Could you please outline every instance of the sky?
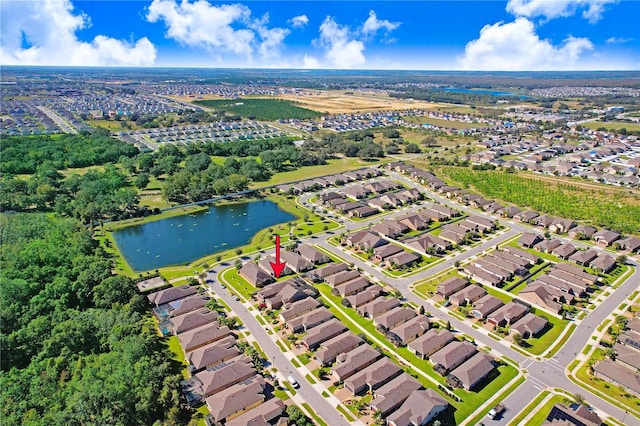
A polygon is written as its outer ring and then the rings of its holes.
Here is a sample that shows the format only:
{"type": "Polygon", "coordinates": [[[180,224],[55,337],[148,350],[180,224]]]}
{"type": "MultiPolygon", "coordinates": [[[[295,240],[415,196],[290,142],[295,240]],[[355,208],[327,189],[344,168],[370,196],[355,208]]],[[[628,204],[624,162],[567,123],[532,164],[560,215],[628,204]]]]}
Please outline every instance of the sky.
{"type": "Polygon", "coordinates": [[[207,0],[130,0],[126,1],[32,0],[1,0],[0,5],[0,65],[113,66],[162,67],[355,69],[528,71],[533,70],[640,70],[640,0],[577,0],[327,1],[264,1],[218,2],[207,0]]]}

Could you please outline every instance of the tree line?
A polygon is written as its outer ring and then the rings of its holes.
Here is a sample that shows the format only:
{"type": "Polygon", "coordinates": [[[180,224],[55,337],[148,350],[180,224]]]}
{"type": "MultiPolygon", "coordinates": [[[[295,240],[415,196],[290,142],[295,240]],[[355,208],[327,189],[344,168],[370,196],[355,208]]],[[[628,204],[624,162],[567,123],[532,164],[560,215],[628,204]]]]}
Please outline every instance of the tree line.
{"type": "Polygon", "coordinates": [[[3,266],[0,272],[0,308],[3,313],[3,325],[0,335],[3,351],[0,374],[0,416],[5,424],[185,424],[188,418],[180,407],[179,385],[181,364],[171,361],[170,352],[156,332],[153,322],[148,315],[148,303],[138,292],[131,278],[111,275],[112,263],[91,238],[90,234],[78,221],[37,213],[0,214],[0,260],[3,266]]]}

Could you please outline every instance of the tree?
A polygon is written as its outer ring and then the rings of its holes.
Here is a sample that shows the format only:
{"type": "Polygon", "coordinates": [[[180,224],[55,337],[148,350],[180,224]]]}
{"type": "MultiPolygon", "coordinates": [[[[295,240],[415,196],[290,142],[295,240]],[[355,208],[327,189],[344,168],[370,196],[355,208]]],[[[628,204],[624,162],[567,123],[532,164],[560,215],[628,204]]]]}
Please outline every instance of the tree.
{"type": "Polygon", "coordinates": [[[387,128],[388,129],[384,129],[382,133],[385,138],[395,139],[400,137],[400,133],[397,129],[393,129],[387,128]]]}
{"type": "Polygon", "coordinates": [[[448,320],[446,324],[446,330],[452,330],[452,327],[450,321],[448,320]]]}
{"type": "Polygon", "coordinates": [[[424,305],[420,305],[419,313],[420,315],[424,315],[425,313],[425,309],[424,305]]]}
{"type": "Polygon", "coordinates": [[[142,172],[137,175],[135,184],[139,189],[143,189],[148,185],[150,181],[150,177],[148,173],[142,172]]]}
{"type": "Polygon", "coordinates": [[[435,137],[431,135],[430,135],[421,140],[421,144],[427,147],[433,147],[438,146],[438,143],[435,137]]]}
{"type": "Polygon", "coordinates": [[[417,144],[413,143],[406,143],[405,146],[405,153],[420,153],[421,151],[420,147],[417,144]]]}
{"type": "Polygon", "coordinates": [[[514,333],[513,340],[517,345],[522,346],[525,341],[525,340],[520,333],[514,333]]]}

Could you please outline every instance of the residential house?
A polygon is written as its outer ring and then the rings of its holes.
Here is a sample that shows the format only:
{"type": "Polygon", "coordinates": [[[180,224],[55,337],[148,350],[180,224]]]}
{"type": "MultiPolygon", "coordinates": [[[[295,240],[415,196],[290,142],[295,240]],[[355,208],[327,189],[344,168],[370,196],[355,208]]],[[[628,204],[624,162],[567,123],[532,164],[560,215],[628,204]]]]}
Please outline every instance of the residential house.
{"type": "Polygon", "coordinates": [[[549,227],[549,231],[555,233],[562,234],[567,233],[573,228],[578,225],[573,221],[568,219],[559,218],[555,218],[549,227]]]}
{"type": "Polygon", "coordinates": [[[586,225],[579,225],[569,230],[568,235],[569,238],[573,239],[584,240],[590,240],[597,230],[594,227],[586,225]]]}
{"type": "Polygon", "coordinates": [[[373,322],[376,327],[380,327],[384,330],[389,330],[410,319],[418,315],[417,314],[414,309],[405,307],[398,306],[390,310],[375,317],[373,322]]]}
{"type": "Polygon", "coordinates": [[[485,319],[490,314],[505,304],[502,301],[496,297],[489,294],[486,294],[480,298],[473,303],[473,308],[470,314],[475,317],[481,319],[485,319]]]}
{"type": "Polygon", "coordinates": [[[208,344],[222,339],[231,334],[230,329],[226,326],[220,326],[216,321],[182,333],[177,335],[179,342],[185,353],[193,351],[208,344]]]}
{"type": "Polygon", "coordinates": [[[333,363],[339,354],[348,352],[356,348],[364,342],[361,338],[357,336],[350,331],[345,331],[345,332],[323,343],[315,354],[315,358],[323,365],[327,365],[333,363]]]}
{"type": "Polygon", "coordinates": [[[250,358],[243,354],[224,362],[211,369],[204,370],[195,374],[195,378],[199,383],[199,392],[205,398],[217,393],[233,385],[241,382],[255,375],[257,372],[252,363],[250,358]]]}
{"type": "Polygon", "coordinates": [[[347,270],[333,275],[331,275],[325,278],[325,282],[331,286],[331,287],[335,287],[342,284],[346,282],[357,278],[361,276],[359,272],[355,270],[347,270]]]}
{"type": "Polygon", "coordinates": [[[393,297],[387,298],[380,296],[370,302],[356,308],[357,313],[361,316],[365,318],[369,318],[373,319],[382,314],[396,307],[400,306],[400,302],[397,298],[393,297]]]}
{"type": "Polygon", "coordinates": [[[234,358],[241,354],[236,345],[236,338],[228,334],[228,336],[215,342],[199,348],[192,351],[187,354],[187,359],[189,363],[189,368],[192,373],[200,371],[206,368],[211,368],[221,363],[234,358]]]}
{"type": "Polygon", "coordinates": [[[313,328],[301,339],[301,343],[309,350],[314,350],[322,343],[346,331],[347,327],[341,322],[336,317],[326,322],[320,327],[313,328]]]}
{"type": "Polygon", "coordinates": [[[510,330],[515,332],[524,338],[535,337],[542,331],[544,330],[548,323],[547,320],[530,312],[529,312],[510,326],[510,330]]]}
{"type": "Polygon", "coordinates": [[[429,358],[434,353],[438,351],[455,339],[454,335],[449,330],[443,329],[431,329],[421,336],[417,338],[408,344],[409,351],[422,359],[429,358]]]}
{"type": "MultiPolygon", "coordinates": [[[[272,264],[275,264],[276,262],[275,256],[268,256],[261,258],[258,262],[258,266],[264,271],[275,278],[275,274],[273,270],[272,264]]],[[[280,275],[280,276],[284,276],[293,274],[294,272],[291,267],[288,263],[286,263],[280,275]]],[[[305,261],[307,266],[311,263],[306,261],[297,255],[296,255],[299,259],[305,261]]]]}
{"type": "Polygon", "coordinates": [[[410,229],[415,231],[418,230],[422,230],[427,228],[430,222],[423,216],[417,214],[413,214],[397,219],[397,221],[405,225],[410,229]]]}
{"type": "Polygon", "coordinates": [[[514,221],[519,222],[529,223],[539,216],[540,215],[536,212],[530,211],[525,211],[518,213],[513,216],[514,221]]]}
{"type": "Polygon", "coordinates": [[[281,424],[280,420],[286,417],[286,407],[283,401],[278,398],[273,398],[226,422],[224,426],[253,426],[264,425],[262,426],[281,424]]]}
{"type": "Polygon", "coordinates": [[[210,298],[204,295],[194,295],[183,299],[179,299],[170,303],[169,306],[174,308],[170,313],[171,318],[177,317],[203,308],[209,302],[210,298]]]}
{"type": "Polygon", "coordinates": [[[385,261],[387,267],[399,269],[408,267],[412,265],[421,261],[422,257],[414,253],[404,251],[388,257],[385,261]]]}
{"type": "Polygon", "coordinates": [[[428,424],[439,414],[447,409],[449,405],[446,399],[441,396],[431,389],[425,390],[417,390],[412,392],[397,410],[387,417],[387,422],[389,426],[423,426],[428,424]]]}
{"type": "Polygon", "coordinates": [[[277,282],[258,292],[257,295],[258,299],[264,302],[269,309],[279,309],[285,304],[296,302],[310,296],[315,296],[314,288],[297,282],[293,280],[287,280],[285,281],[277,282]]]}
{"type": "Polygon", "coordinates": [[[449,300],[453,306],[460,306],[468,304],[472,304],[483,296],[487,293],[483,288],[475,284],[470,284],[472,285],[467,286],[449,297],[449,300]]]}
{"type": "Polygon", "coordinates": [[[220,424],[226,420],[230,420],[258,406],[265,400],[264,389],[266,385],[261,375],[254,375],[252,380],[236,384],[221,391],[206,399],[206,403],[213,421],[220,424]]]}
{"type": "Polygon", "coordinates": [[[620,364],[633,370],[640,370],[640,349],[618,343],[616,343],[613,348],[616,354],[615,361],[620,364]]]}
{"type": "Polygon", "coordinates": [[[400,341],[403,345],[407,345],[407,344],[428,331],[430,327],[430,323],[427,317],[423,315],[419,315],[391,329],[389,331],[399,337],[400,341]]]}
{"type": "Polygon", "coordinates": [[[598,281],[600,277],[585,272],[581,267],[567,263],[559,263],[554,265],[554,269],[570,274],[578,278],[585,283],[589,285],[595,285],[598,281]]]}
{"type": "Polygon", "coordinates": [[[359,277],[341,284],[335,287],[335,288],[340,296],[343,297],[349,296],[359,292],[367,288],[371,284],[365,277],[359,276],[359,277]]]}
{"type": "Polygon", "coordinates": [[[152,293],[147,296],[148,300],[157,307],[158,306],[166,304],[176,300],[188,297],[196,294],[196,288],[192,287],[187,284],[182,285],[174,287],[152,293]]]}
{"type": "Polygon", "coordinates": [[[324,253],[318,250],[310,245],[300,245],[296,249],[299,254],[305,259],[315,265],[318,265],[330,262],[330,258],[324,253]]]}
{"type": "Polygon", "coordinates": [[[383,245],[388,244],[388,241],[382,238],[375,234],[368,231],[358,231],[346,236],[345,243],[347,246],[357,248],[364,251],[367,251],[383,245]]]}
{"type": "Polygon", "coordinates": [[[363,344],[348,352],[340,354],[336,359],[336,363],[331,370],[337,381],[342,381],[372,364],[382,357],[382,354],[367,344],[363,344]]]}
{"type": "Polygon", "coordinates": [[[617,241],[618,245],[619,245],[620,249],[625,250],[636,253],[640,250],[640,239],[636,237],[630,236],[625,238],[624,238],[617,241]]]}
{"type": "Polygon", "coordinates": [[[553,254],[564,260],[566,260],[570,258],[577,250],[572,244],[568,243],[564,243],[552,250],[552,254],[553,254]]]}
{"type": "Polygon", "coordinates": [[[529,311],[528,307],[522,304],[515,302],[511,301],[492,313],[488,318],[489,322],[496,326],[503,326],[512,324],[524,316],[529,311]]]}
{"type": "Polygon", "coordinates": [[[616,260],[612,256],[605,254],[601,254],[595,259],[591,261],[590,266],[595,269],[603,273],[607,273],[611,271],[616,265],[616,260]]]}
{"type": "Polygon", "coordinates": [[[468,341],[458,341],[456,340],[446,346],[430,356],[430,361],[434,364],[435,368],[434,369],[442,375],[445,376],[450,372],[455,369],[478,352],[476,347],[468,341]]]}
{"type": "Polygon", "coordinates": [[[601,246],[606,247],[611,245],[622,237],[620,234],[616,232],[604,229],[597,232],[593,235],[593,240],[597,242],[601,246]]]}
{"type": "Polygon", "coordinates": [[[495,370],[492,357],[484,353],[478,353],[450,372],[447,382],[460,387],[468,391],[470,391],[495,370]]]}
{"type": "Polygon", "coordinates": [[[518,241],[518,244],[522,246],[527,248],[531,248],[544,240],[541,234],[530,232],[524,232],[518,241]]]}
{"type": "Polygon", "coordinates": [[[374,248],[372,260],[379,263],[386,261],[386,259],[392,256],[404,251],[402,247],[394,244],[387,244],[389,245],[382,246],[375,249],[374,248]]]}
{"type": "Polygon", "coordinates": [[[352,308],[357,308],[373,300],[379,296],[382,292],[382,287],[378,285],[371,285],[364,290],[358,293],[346,297],[352,308]]]}
{"type": "Polygon", "coordinates": [[[436,292],[439,295],[445,298],[447,298],[466,287],[469,283],[467,280],[459,277],[451,277],[438,285],[436,292]]]}
{"type": "Polygon", "coordinates": [[[403,233],[402,229],[407,227],[403,223],[400,227],[400,222],[394,221],[385,221],[375,225],[370,228],[370,231],[377,233],[381,236],[389,238],[396,238],[403,233]]]}
{"type": "Polygon", "coordinates": [[[513,218],[513,216],[517,214],[522,212],[522,210],[517,207],[513,206],[508,206],[498,212],[499,215],[504,217],[513,218]]]}
{"type": "Polygon", "coordinates": [[[254,263],[250,261],[250,262],[245,263],[239,271],[239,275],[245,279],[254,286],[259,288],[271,283],[274,281],[273,277],[268,273],[259,267],[254,263]]]}
{"type": "Polygon", "coordinates": [[[307,331],[334,318],[333,314],[325,307],[320,307],[311,311],[291,319],[284,325],[295,333],[307,331]]]}
{"type": "Polygon", "coordinates": [[[578,251],[569,257],[569,261],[570,260],[580,265],[584,266],[588,266],[598,255],[597,251],[590,249],[582,251],[578,251]]]}
{"type": "Polygon", "coordinates": [[[403,371],[401,368],[387,357],[383,357],[345,380],[344,385],[354,396],[362,393],[363,391],[372,392],[400,375],[403,371]]]}
{"type": "Polygon", "coordinates": [[[593,368],[594,376],[610,382],[625,389],[627,392],[640,397],[640,373],[637,372],[619,364],[609,359],[604,359],[595,364],[593,368]]]}
{"type": "Polygon", "coordinates": [[[552,408],[546,419],[547,423],[544,424],[565,424],[585,426],[599,426],[603,424],[602,420],[597,415],[595,412],[585,405],[575,403],[568,406],[562,404],[556,403],[552,408]]]}
{"type": "Polygon", "coordinates": [[[174,335],[202,326],[208,323],[216,321],[219,313],[210,311],[208,308],[204,307],[197,310],[189,312],[179,316],[171,318],[170,322],[174,335]]]}
{"type": "Polygon", "coordinates": [[[436,236],[426,234],[419,237],[411,239],[404,241],[404,244],[413,249],[419,252],[425,253],[429,253],[434,251],[438,253],[451,249],[452,245],[450,242],[436,236]]]}
{"type": "Polygon", "coordinates": [[[541,260],[540,257],[528,252],[515,247],[509,246],[504,246],[503,251],[507,252],[530,262],[528,263],[532,265],[538,264],[541,260]]]}
{"type": "Polygon", "coordinates": [[[314,264],[297,253],[288,251],[286,251],[281,254],[281,260],[287,263],[287,266],[297,273],[305,272],[314,268],[314,264]]]}
{"type": "Polygon", "coordinates": [[[313,272],[314,275],[320,279],[318,280],[323,280],[327,277],[349,269],[348,265],[344,263],[334,263],[336,264],[331,264],[324,267],[313,272]]]}
{"type": "Polygon", "coordinates": [[[551,239],[549,240],[545,240],[539,243],[535,246],[535,249],[541,252],[551,253],[552,251],[562,245],[562,241],[555,239],[551,239]]]}
{"type": "Polygon", "coordinates": [[[370,403],[371,410],[380,411],[383,417],[400,407],[405,400],[415,391],[421,389],[422,385],[412,377],[406,373],[401,373],[398,377],[376,390],[374,399],[370,403]]]}
{"type": "Polygon", "coordinates": [[[321,306],[320,302],[313,298],[306,298],[301,300],[283,305],[282,309],[279,315],[281,320],[285,323],[294,318],[308,312],[312,311],[321,306]]]}
{"type": "Polygon", "coordinates": [[[533,304],[551,312],[557,313],[561,312],[563,303],[568,303],[567,298],[571,301],[574,299],[573,296],[560,290],[555,287],[545,284],[541,279],[528,284],[518,293],[518,297],[529,303],[533,304]]]}

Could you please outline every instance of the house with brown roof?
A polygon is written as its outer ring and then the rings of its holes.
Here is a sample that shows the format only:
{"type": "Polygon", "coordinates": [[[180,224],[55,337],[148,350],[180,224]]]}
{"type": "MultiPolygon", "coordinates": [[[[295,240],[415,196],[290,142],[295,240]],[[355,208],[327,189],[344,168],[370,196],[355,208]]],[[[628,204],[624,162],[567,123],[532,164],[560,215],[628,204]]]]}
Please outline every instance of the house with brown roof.
{"type": "Polygon", "coordinates": [[[439,414],[447,409],[449,405],[446,399],[441,396],[431,389],[425,390],[417,390],[411,393],[398,409],[387,417],[387,422],[389,426],[421,426],[426,425],[439,414]]]}
{"type": "Polygon", "coordinates": [[[403,251],[388,257],[385,261],[386,266],[389,268],[394,268],[399,269],[410,266],[421,261],[422,257],[414,253],[403,251]]]}
{"type": "Polygon", "coordinates": [[[591,226],[587,225],[579,225],[569,230],[568,235],[569,238],[573,239],[584,240],[590,240],[597,230],[597,229],[591,226]]]}
{"type": "Polygon", "coordinates": [[[430,356],[430,361],[435,365],[434,369],[442,375],[445,376],[475,354],[477,353],[476,347],[468,341],[461,341],[455,340],[430,356]]]}
{"type": "Polygon", "coordinates": [[[446,381],[454,387],[460,387],[468,391],[472,390],[478,384],[495,370],[492,357],[484,353],[477,353],[452,371],[450,373],[446,381]]]}
{"type": "Polygon", "coordinates": [[[194,311],[189,312],[179,316],[171,318],[170,323],[171,321],[172,328],[174,335],[202,326],[208,323],[216,321],[219,313],[210,311],[208,308],[204,307],[194,311]]]}
{"type": "Polygon", "coordinates": [[[601,419],[588,406],[581,404],[572,404],[568,406],[562,404],[556,403],[552,408],[546,419],[545,425],[560,425],[564,424],[586,426],[601,426],[603,423],[601,419]]]}
{"type": "Polygon", "coordinates": [[[543,228],[547,228],[558,219],[554,217],[547,215],[543,215],[537,217],[530,222],[537,226],[543,228]]]}
{"type": "Polygon", "coordinates": [[[291,319],[285,323],[285,327],[289,328],[293,333],[305,332],[334,318],[333,314],[324,307],[320,307],[311,311],[291,319]]]}
{"type": "Polygon", "coordinates": [[[603,359],[593,366],[594,376],[610,382],[625,389],[628,392],[636,396],[640,396],[640,373],[628,368],[608,359],[603,359]]]}
{"type": "Polygon", "coordinates": [[[314,264],[304,258],[299,254],[295,252],[286,251],[281,254],[281,258],[294,272],[298,273],[305,272],[314,268],[314,264]]]}
{"type": "Polygon", "coordinates": [[[449,330],[443,329],[431,329],[421,336],[417,338],[408,344],[409,351],[422,359],[429,358],[432,354],[441,349],[455,339],[454,335],[449,330]]]}
{"type": "Polygon", "coordinates": [[[335,264],[330,264],[315,271],[312,273],[322,280],[323,280],[327,277],[349,269],[348,265],[344,263],[333,263],[335,264]]]}
{"type": "Polygon", "coordinates": [[[510,330],[517,333],[524,338],[534,337],[538,335],[547,326],[548,322],[547,320],[530,312],[520,319],[514,323],[510,326],[510,330]]]}
{"type": "Polygon", "coordinates": [[[230,420],[260,405],[265,400],[264,389],[266,385],[261,375],[254,375],[252,380],[247,383],[247,381],[233,385],[207,398],[206,403],[213,421],[220,423],[226,420],[230,420]]]}
{"type": "Polygon", "coordinates": [[[232,333],[227,326],[220,326],[216,321],[203,326],[181,333],[177,335],[179,342],[185,353],[187,353],[211,343],[222,339],[232,333]]]}
{"type": "Polygon", "coordinates": [[[224,362],[218,365],[214,368],[201,371],[195,374],[195,378],[199,383],[199,393],[205,398],[217,393],[237,383],[239,383],[255,375],[256,371],[252,363],[250,358],[243,354],[224,362]]]}
{"type": "Polygon", "coordinates": [[[388,244],[388,241],[371,232],[367,231],[357,231],[347,236],[344,241],[347,246],[357,248],[364,251],[367,251],[383,245],[388,244]]]}
{"type": "Polygon", "coordinates": [[[495,229],[496,229],[496,224],[492,221],[476,215],[473,215],[466,218],[467,221],[472,223],[476,225],[484,232],[489,232],[495,229]]]}
{"type": "Polygon", "coordinates": [[[289,304],[284,305],[279,315],[281,320],[286,323],[291,319],[311,311],[317,308],[322,305],[316,299],[310,298],[306,298],[289,304]]]}
{"type": "Polygon", "coordinates": [[[422,388],[421,384],[408,374],[403,372],[397,377],[388,383],[376,390],[375,397],[370,403],[371,409],[375,411],[379,410],[383,417],[400,407],[402,404],[413,392],[422,388]]]}
{"type": "Polygon", "coordinates": [[[569,303],[575,298],[570,294],[562,291],[555,287],[545,284],[543,281],[537,280],[528,284],[518,293],[518,297],[527,302],[543,308],[551,312],[557,313],[557,314],[561,312],[563,303],[569,303]]]}
{"type": "Polygon", "coordinates": [[[325,282],[334,288],[337,286],[357,278],[361,276],[359,272],[355,270],[348,270],[332,275],[325,278],[325,282]]]}
{"type": "Polygon", "coordinates": [[[522,210],[517,207],[513,206],[510,206],[506,207],[502,210],[498,212],[499,215],[504,217],[513,218],[513,216],[521,212],[522,210]]]}
{"type": "Polygon", "coordinates": [[[330,262],[330,259],[326,254],[318,250],[312,246],[304,244],[306,245],[301,245],[296,248],[297,252],[305,259],[310,262],[314,265],[318,265],[330,262]]]}
{"type": "Polygon", "coordinates": [[[468,304],[472,304],[483,296],[487,293],[483,288],[475,284],[470,284],[470,285],[457,292],[449,297],[451,304],[455,306],[462,306],[468,304]]]}
{"type": "Polygon", "coordinates": [[[352,307],[357,308],[363,305],[372,301],[379,296],[382,292],[382,287],[378,285],[371,285],[364,290],[358,293],[346,297],[352,307]]]}
{"type": "Polygon", "coordinates": [[[401,223],[405,225],[410,229],[414,231],[418,230],[422,230],[427,228],[430,222],[428,219],[423,216],[416,214],[412,214],[396,219],[401,223]]]}
{"type": "Polygon", "coordinates": [[[342,381],[365,368],[374,363],[383,356],[381,353],[374,349],[369,344],[363,344],[348,352],[340,354],[336,359],[336,363],[331,370],[337,381],[342,381]]]}
{"type": "Polygon", "coordinates": [[[356,308],[357,313],[361,316],[367,318],[375,318],[380,315],[396,307],[400,306],[400,302],[396,297],[387,298],[380,296],[366,304],[356,308]]]}
{"type": "Polygon", "coordinates": [[[520,267],[527,268],[531,267],[534,263],[530,259],[526,259],[518,256],[508,251],[502,250],[496,250],[492,252],[492,256],[503,260],[507,262],[512,263],[520,267]]]}
{"type": "Polygon", "coordinates": [[[428,319],[425,315],[419,315],[413,318],[412,318],[405,322],[398,325],[389,331],[399,337],[401,343],[405,345],[427,332],[430,327],[430,323],[428,319]]]}
{"type": "MultiPolygon", "coordinates": [[[[505,276],[500,272],[497,274],[487,271],[486,268],[481,268],[475,264],[469,264],[464,268],[464,272],[471,278],[481,284],[489,286],[501,286],[505,280],[505,276]]],[[[492,266],[488,267],[495,272],[496,268],[492,266]]]]}
{"type": "Polygon", "coordinates": [[[578,250],[571,244],[569,243],[564,243],[552,250],[552,254],[553,254],[564,260],[566,260],[578,250]]]}
{"type": "Polygon", "coordinates": [[[322,343],[342,333],[347,330],[346,326],[336,318],[334,318],[324,323],[323,323],[321,327],[316,327],[307,332],[307,335],[301,339],[301,343],[309,350],[315,350],[322,343]]]}
{"type": "Polygon", "coordinates": [[[595,285],[599,281],[599,277],[588,273],[578,266],[567,263],[557,263],[552,269],[565,272],[565,273],[570,274],[576,277],[583,282],[589,285],[595,285]]]}
{"type": "Polygon", "coordinates": [[[374,249],[373,254],[372,260],[379,263],[384,261],[390,257],[395,255],[404,251],[402,247],[394,244],[388,244],[374,249]]]}
{"type": "Polygon", "coordinates": [[[459,291],[466,287],[469,283],[467,280],[459,277],[451,277],[438,285],[436,292],[439,295],[446,298],[459,291]]]}
{"type": "Polygon", "coordinates": [[[597,232],[593,235],[593,240],[597,242],[601,246],[606,247],[611,245],[622,237],[619,233],[609,230],[604,229],[597,232]]]}
{"type": "Polygon", "coordinates": [[[569,261],[570,260],[580,265],[584,266],[588,266],[592,260],[593,260],[599,255],[596,251],[592,249],[578,251],[569,257],[569,261]]]}
{"type": "Polygon", "coordinates": [[[259,288],[271,283],[274,281],[273,277],[255,264],[255,263],[250,261],[244,264],[238,273],[252,285],[259,288]]]}
{"type": "Polygon", "coordinates": [[[562,241],[555,239],[551,239],[549,240],[544,240],[541,242],[535,245],[535,249],[541,252],[551,253],[553,250],[562,245],[562,241]]]}
{"type": "Polygon", "coordinates": [[[477,300],[473,304],[473,308],[470,314],[475,317],[481,319],[485,319],[490,314],[499,308],[503,306],[503,302],[496,297],[489,294],[486,294],[477,300]]]}
{"type": "Polygon", "coordinates": [[[519,213],[518,213],[513,216],[514,221],[518,222],[522,222],[529,223],[540,215],[536,212],[530,211],[524,211],[519,213]]]}
{"type": "Polygon", "coordinates": [[[346,297],[352,295],[361,291],[365,289],[370,286],[370,282],[363,276],[359,276],[359,277],[341,284],[335,287],[335,289],[341,297],[346,297]]]}
{"type": "Polygon", "coordinates": [[[372,392],[395,378],[402,373],[402,369],[387,357],[383,357],[365,368],[349,377],[344,381],[344,385],[354,396],[360,394],[365,391],[372,392]]]}
{"type": "Polygon", "coordinates": [[[618,343],[616,343],[613,348],[616,354],[615,359],[616,362],[624,366],[633,370],[640,370],[640,350],[632,346],[625,345],[618,343]]]}
{"type": "Polygon", "coordinates": [[[359,336],[357,336],[350,331],[345,331],[345,332],[323,343],[315,354],[315,358],[323,365],[325,365],[333,363],[339,354],[351,351],[364,342],[359,336]]]}
{"type": "Polygon", "coordinates": [[[236,345],[236,338],[230,335],[215,342],[194,350],[187,354],[187,359],[189,363],[189,368],[192,373],[200,371],[206,368],[210,368],[220,364],[221,363],[234,358],[241,354],[236,345]]]}
{"type": "Polygon", "coordinates": [[[636,253],[640,250],[640,239],[636,237],[630,236],[625,238],[624,238],[617,241],[616,242],[620,248],[620,249],[625,250],[636,253]]]}
{"type": "Polygon", "coordinates": [[[433,251],[440,253],[447,250],[451,249],[452,245],[451,242],[445,240],[439,237],[432,235],[426,234],[419,237],[414,238],[404,241],[404,244],[419,252],[426,253],[433,251]]]}
{"type": "Polygon", "coordinates": [[[279,309],[285,304],[296,302],[310,296],[315,296],[314,288],[295,281],[292,279],[275,283],[258,292],[257,296],[259,300],[263,301],[269,309],[279,309]]]}
{"type": "Polygon", "coordinates": [[[418,315],[417,314],[414,309],[405,307],[398,306],[374,318],[373,322],[376,327],[381,327],[385,330],[389,330],[406,321],[418,315]]]}
{"type": "Polygon", "coordinates": [[[555,218],[549,227],[549,231],[554,233],[563,234],[569,232],[573,228],[577,226],[575,222],[569,219],[555,218]]]}
{"type": "Polygon", "coordinates": [[[169,306],[174,308],[170,313],[170,318],[181,316],[190,312],[201,309],[209,302],[210,298],[204,295],[194,295],[183,299],[179,299],[174,301],[169,304],[169,306]]]}
{"type": "Polygon", "coordinates": [[[529,261],[533,266],[541,261],[541,258],[538,256],[523,250],[510,246],[503,246],[502,250],[509,253],[521,258],[529,261]]]}
{"type": "Polygon", "coordinates": [[[601,254],[590,263],[591,268],[598,270],[603,273],[607,273],[613,269],[616,265],[616,260],[612,256],[605,254],[601,254]]]}
{"type": "MultiPolygon", "coordinates": [[[[276,263],[275,256],[267,256],[258,260],[258,265],[263,271],[272,276],[275,277],[273,269],[271,265],[276,263]]],[[[280,275],[280,276],[284,276],[293,274],[294,272],[289,264],[285,262],[285,265],[280,275]]],[[[252,261],[247,263],[253,263],[252,261]]]]}
{"type": "Polygon", "coordinates": [[[196,294],[196,288],[192,287],[187,284],[182,285],[174,287],[152,293],[147,296],[148,300],[157,307],[158,306],[169,303],[173,301],[191,296],[196,294]]]}
{"type": "Polygon", "coordinates": [[[402,230],[400,226],[394,226],[396,221],[385,221],[375,225],[370,228],[370,231],[377,233],[381,236],[389,238],[396,238],[402,234],[402,230]]]}
{"type": "Polygon", "coordinates": [[[522,247],[531,248],[544,240],[541,235],[534,232],[526,232],[522,234],[518,240],[518,242],[522,247]]]}
{"type": "Polygon", "coordinates": [[[525,315],[529,311],[528,307],[522,304],[515,302],[511,301],[489,315],[488,320],[490,323],[496,326],[501,326],[510,325],[514,323],[525,315]]]}
{"type": "Polygon", "coordinates": [[[224,426],[263,426],[280,424],[279,421],[282,418],[286,418],[286,407],[283,401],[278,398],[273,398],[226,422],[224,426]]]}
{"type": "Polygon", "coordinates": [[[449,241],[454,244],[460,244],[467,238],[468,230],[456,224],[449,224],[442,227],[439,237],[445,240],[449,241]]]}

